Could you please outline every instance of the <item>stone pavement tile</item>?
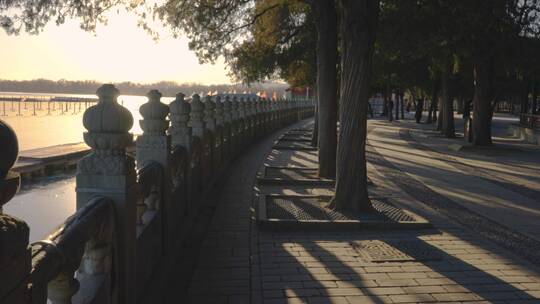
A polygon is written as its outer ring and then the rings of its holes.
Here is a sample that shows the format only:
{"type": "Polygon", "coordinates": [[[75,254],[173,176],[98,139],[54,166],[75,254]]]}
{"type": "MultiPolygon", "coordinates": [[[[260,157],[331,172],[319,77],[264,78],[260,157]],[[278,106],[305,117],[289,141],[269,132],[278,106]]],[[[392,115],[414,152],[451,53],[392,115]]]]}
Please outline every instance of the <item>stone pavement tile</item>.
{"type": "Polygon", "coordinates": [[[361,279],[363,280],[349,281],[336,281],[337,286],[341,288],[358,287],[376,287],[380,286],[376,281],[372,280],[367,280],[361,279]]]}
{"type": "Polygon", "coordinates": [[[413,279],[394,279],[396,280],[390,279],[386,279],[388,280],[375,280],[378,286],[383,287],[395,287],[414,286],[418,286],[419,284],[418,282],[413,279]]]}
{"type": "Polygon", "coordinates": [[[437,302],[437,301],[434,297],[429,294],[408,294],[404,295],[391,295],[389,296],[393,303],[414,303],[425,302],[437,302]]]}
{"type": "Polygon", "coordinates": [[[322,294],[321,290],[314,288],[297,288],[293,289],[287,289],[284,291],[286,296],[289,297],[312,297],[319,296],[322,294]]]}
{"type": "Polygon", "coordinates": [[[467,301],[482,300],[482,298],[477,295],[473,293],[441,293],[439,294],[432,294],[433,297],[438,301],[467,301]]]}
{"type": "Polygon", "coordinates": [[[413,287],[403,287],[404,292],[407,294],[424,294],[443,293],[448,293],[449,291],[441,286],[415,286],[413,287]]]}
{"type": "Polygon", "coordinates": [[[362,289],[358,288],[330,288],[328,289],[321,289],[321,293],[324,295],[331,296],[347,296],[364,295],[362,289]]]}
{"type": "Polygon", "coordinates": [[[351,302],[345,297],[311,297],[309,298],[308,299],[308,303],[311,304],[350,304],[351,302]]]}
{"type": "Polygon", "coordinates": [[[308,302],[308,300],[303,298],[277,298],[275,299],[264,299],[264,304],[307,304],[308,302]]]}
{"type": "Polygon", "coordinates": [[[363,291],[366,295],[391,295],[404,294],[405,292],[406,291],[402,288],[394,287],[377,287],[373,288],[364,288],[363,291]]]}
{"type": "Polygon", "coordinates": [[[393,303],[393,302],[390,297],[386,296],[348,296],[346,298],[349,304],[382,304],[393,303]]]}

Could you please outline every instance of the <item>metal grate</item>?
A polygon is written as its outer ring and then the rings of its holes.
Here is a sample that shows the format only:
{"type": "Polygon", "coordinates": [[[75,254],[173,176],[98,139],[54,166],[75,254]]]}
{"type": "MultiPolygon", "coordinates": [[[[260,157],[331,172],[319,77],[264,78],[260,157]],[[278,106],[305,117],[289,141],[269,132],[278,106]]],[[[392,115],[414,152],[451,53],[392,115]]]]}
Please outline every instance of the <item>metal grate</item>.
{"type": "Polygon", "coordinates": [[[280,140],[285,141],[296,141],[311,142],[311,136],[310,136],[303,134],[284,134],[281,138],[280,140]]]}
{"type": "Polygon", "coordinates": [[[284,141],[279,140],[274,147],[275,148],[280,149],[301,150],[316,150],[317,148],[310,145],[310,143],[306,142],[285,141],[284,141]]]}
{"type": "Polygon", "coordinates": [[[339,221],[348,220],[367,221],[374,220],[384,222],[415,222],[415,219],[402,210],[388,203],[381,200],[372,200],[373,207],[377,212],[367,213],[363,213],[341,212],[328,209],[324,207],[328,202],[328,198],[317,197],[271,196],[267,196],[266,201],[267,217],[270,219],[277,219],[303,221],[323,220],[330,221],[339,221]]]}
{"type": "Polygon", "coordinates": [[[317,169],[307,168],[277,168],[267,167],[265,171],[265,178],[271,178],[290,179],[294,180],[303,179],[318,179],[318,174],[317,169]]]}
{"type": "Polygon", "coordinates": [[[417,240],[387,240],[383,241],[377,240],[366,240],[364,241],[358,241],[350,243],[357,252],[358,252],[361,259],[367,262],[373,262],[377,263],[384,262],[402,262],[425,261],[437,261],[442,259],[442,255],[435,249],[423,241],[417,240]]]}

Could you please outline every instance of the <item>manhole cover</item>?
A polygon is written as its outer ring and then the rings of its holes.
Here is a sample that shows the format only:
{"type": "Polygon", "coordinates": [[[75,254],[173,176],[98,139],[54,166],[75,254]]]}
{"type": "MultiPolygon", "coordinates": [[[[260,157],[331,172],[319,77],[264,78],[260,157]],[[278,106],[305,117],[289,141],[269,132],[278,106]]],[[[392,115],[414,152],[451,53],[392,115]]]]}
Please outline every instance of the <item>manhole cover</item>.
{"type": "Polygon", "coordinates": [[[422,241],[418,240],[388,240],[386,241],[374,240],[352,242],[351,244],[355,250],[359,253],[361,259],[367,262],[373,262],[377,263],[382,262],[402,262],[425,261],[437,261],[442,259],[442,255],[429,245],[422,241]]]}

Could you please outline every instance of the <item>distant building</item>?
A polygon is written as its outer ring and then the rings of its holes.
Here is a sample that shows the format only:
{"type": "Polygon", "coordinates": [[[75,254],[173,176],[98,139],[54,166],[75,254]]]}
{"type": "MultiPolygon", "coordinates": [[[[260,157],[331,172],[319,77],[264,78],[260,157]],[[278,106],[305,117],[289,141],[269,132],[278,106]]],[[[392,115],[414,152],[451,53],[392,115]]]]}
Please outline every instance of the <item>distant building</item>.
{"type": "Polygon", "coordinates": [[[286,88],[285,97],[286,98],[288,99],[293,98],[299,98],[297,97],[305,98],[309,98],[313,97],[313,90],[309,87],[291,87],[287,89],[286,88]]]}

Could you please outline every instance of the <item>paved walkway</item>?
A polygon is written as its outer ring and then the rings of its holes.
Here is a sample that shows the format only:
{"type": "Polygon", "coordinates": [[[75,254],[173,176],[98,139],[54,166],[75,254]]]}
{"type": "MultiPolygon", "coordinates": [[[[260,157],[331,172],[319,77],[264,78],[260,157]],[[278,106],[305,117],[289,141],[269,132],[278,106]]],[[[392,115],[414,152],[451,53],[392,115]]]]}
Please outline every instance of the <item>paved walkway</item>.
{"type": "MultiPolygon", "coordinates": [[[[540,270],[528,260],[534,260],[539,249],[530,247],[535,245],[535,227],[528,229],[525,234],[512,234],[513,229],[523,229],[521,221],[514,222],[512,209],[524,215],[535,213],[534,199],[509,188],[455,167],[453,160],[435,156],[438,147],[430,146],[432,137],[421,137],[423,130],[403,131],[414,125],[407,123],[390,123],[378,120],[369,122],[368,161],[368,174],[374,185],[369,188],[370,195],[387,197],[393,204],[413,211],[430,220],[436,229],[419,231],[390,231],[382,232],[366,231],[331,233],[319,232],[287,232],[273,233],[258,230],[254,222],[254,196],[259,192],[282,193],[332,193],[328,188],[298,188],[254,187],[255,175],[261,164],[316,166],[317,152],[272,150],[271,146],[277,135],[258,144],[232,164],[230,173],[224,185],[189,288],[189,303],[425,303],[429,302],[468,303],[540,303],[540,270]],[[364,244],[377,241],[402,249],[400,244],[412,241],[431,253],[437,259],[378,263],[366,262],[358,248],[364,244]],[[496,216],[503,205],[508,216],[502,225],[496,216]]],[[[516,171],[523,175],[537,173],[535,168],[522,163],[525,169],[512,165],[505,169],[492,169],[498,174],[510,176],[516,171]]],[[[490,168],[486,163],[490,156],[481,154],[481,169],[490,168]]],[[[514,184],[536,192],[535,185],[521,184],[517,178],[514,184]]],[[[532,221],[524,226],[534,223],[534,218],[523,219],[532,221]]]]}

